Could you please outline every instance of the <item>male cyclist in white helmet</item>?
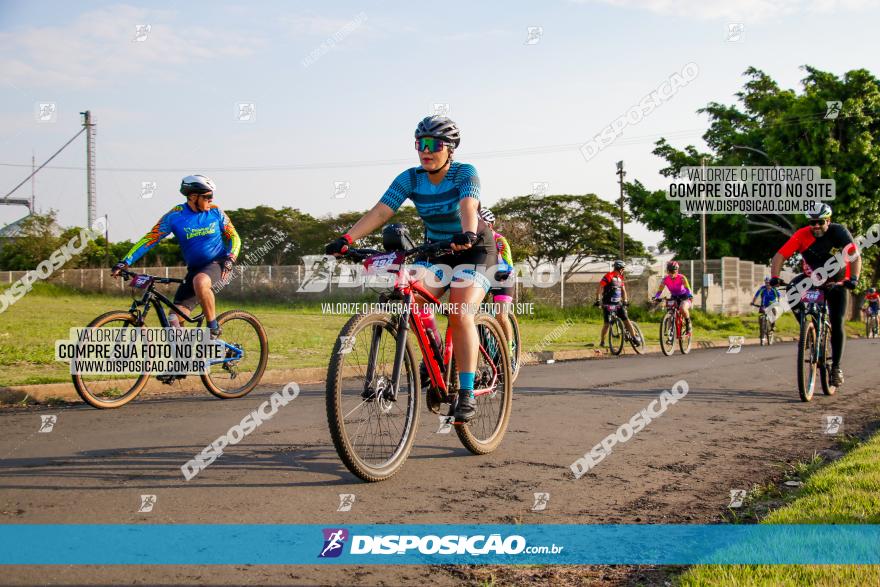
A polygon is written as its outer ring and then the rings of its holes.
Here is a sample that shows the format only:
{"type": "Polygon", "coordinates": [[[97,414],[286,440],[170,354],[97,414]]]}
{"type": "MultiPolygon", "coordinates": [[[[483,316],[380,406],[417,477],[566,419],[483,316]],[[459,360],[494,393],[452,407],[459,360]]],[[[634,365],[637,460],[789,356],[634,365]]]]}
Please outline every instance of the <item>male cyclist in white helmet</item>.
{"type": "MultiPolygon", "coordinates": [[[[180,191],[186,198],[185,202],[177,205],[159,219],[155,226],[137,242],[121,261],[114,266],[112,274],[115,278],[120,272],[136,262],[168,235],[173,234],[179,243],[188,271],[174,298],[174,303],[187,313],[191,312],[198,302],[201,306],[208,326],[215,337],[220,335],[220,328],[216,320],[215,301],[212,284],[228,276],[240,251],[241,241],[229,218],[213,201],[215,185],[211,179],[201,175],[191,175],[182,179],[180,191]]],[[[171,315],[172,325],[177,321],[177,315],[171,315]]]]}

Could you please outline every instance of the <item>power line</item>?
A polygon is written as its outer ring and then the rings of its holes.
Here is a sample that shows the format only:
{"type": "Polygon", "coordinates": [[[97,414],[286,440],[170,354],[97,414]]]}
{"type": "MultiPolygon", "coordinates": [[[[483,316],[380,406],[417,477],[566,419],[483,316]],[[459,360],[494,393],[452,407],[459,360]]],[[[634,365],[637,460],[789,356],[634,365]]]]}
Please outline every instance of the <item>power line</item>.
{"type": "MultiPolygon", "coordinates": [[[[32,171],[33,172],[29,175],[4,196],[3,200],[7,199],[18,189],[42,169],[53,159],[59,154],[81,134],[87,129],[85,127],[75,135],[60,148],[40,166],[32,171]]],[[[14,165],[20,167],[21,165],[14,165]]]]}
{"type": "MultiPolygon", "coordinates": [[[[205,172],[243,172],[308,170],[409,164],[412,159],[385,159],[381,160],[292,164],[284,164],[261,166],[216,167],[135,168],[127,167],[98,167],[97,171],[108,172],[132,172],[155,173],[188,171],[192,169],[198,169],[205,172]]],[[[470,159],[506,158],[532,155],[549,154],[576,150],[583,146],[583,142],[563,144],[471,153],[466,156],[470,159]]],[[[608,147],[633,145],[656,141],[660,136],[676,138],[703,133],[703,128],[684,131],[676,131],[659,135],[645,135],[630,137],[621,137],[608,147]]],[[[83,171],[86,167],[78,166],[51,166],[47,169],[83,171]]],[[[26,167],[28,164],[8,163],[0,162],[1,167],[26,167]]]]}
{"type": "MultiPolygon", "coordinates": [[[[97,171],[107,172],[144,173],[187,172],[193,169],[199,169],[204,172],[251,172],[296,171],[393,165],[407,165],[412,159],[384,159],[378,160],[267,165],[259,166],[210,167],[199,166],[164,168],[108,167],[98,167],[97,171]]],[[[468,159],[514,158],[522,156],[548,154],[577,150],[583,146],[585,142],[572,143],[470,153],[466,155],[468,159]]],[[[678,139],[707,133],[708,129],[690,129],[657,134],[619,137],[604,148],[629,146],[655,142],[660,138],[678,139]]],[[[747,122],[756,122],[763,127],[794,125],[825,119],[825,113],[818,112],[774,121],[765,120],[760,123],[752,118],[747,122]]],[[[81,166],[50,166],[46,169],[83,171],[87,168],[81,166]]],[[[28,163],[12,163],[0,162],[0,167],[30,167],[28,163]]],[[[836,120],[844,119],[853,116],[841,113],[836,120]]]]}

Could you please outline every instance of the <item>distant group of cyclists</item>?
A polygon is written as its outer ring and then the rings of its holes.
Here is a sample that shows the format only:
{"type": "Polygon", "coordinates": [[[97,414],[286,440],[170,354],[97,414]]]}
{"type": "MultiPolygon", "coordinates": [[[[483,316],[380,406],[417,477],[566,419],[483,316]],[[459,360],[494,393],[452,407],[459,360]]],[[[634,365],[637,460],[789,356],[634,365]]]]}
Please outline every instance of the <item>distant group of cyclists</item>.
{"type": "MultiPolygon", "coordinates": [[[[511,324],[503,318],[513,299],[513,265],[510,244],[496,229],[496,219],[491,210],[480,205],[481,183],[474,166],[453,160],[462,140],[459,126],[447,117],[434,115],[419,121],[414,136],[419,165],[405,170],[396,177],[377,203],[346,231],[325,246],[325,253],[336,256],[343,255],[352,244],[386,225],[405,201],[411,200],[424,224],[427,243],[448,242],[449,253],[421,258],[417,262],[433,271],[443,286],[425,286],[436,297],[449,290],[451,306],[465,308],[480,303],[490,290],[505,309],[498,318],[509,336],[511,324]],[[499,266],[494,285],[476,267],[499,266]],[[451,275],[443,274],[451,266],[451,275]]],[[[174,302],[190,312],[198,301],[213,335],[219,336],[212,285],[230,275],[242,244],[228,216],[213,203],[215,184],[203,175],[185,176],[179,190],[187,200],[171,209],[112,269],[115,277],[172,233],[180,244],[187,267],[186,279],[175,294],[174,302]]],[[[830,222],[831,208],[824,203],[809,214],[809,225],[797,231],[772,259],[771,275],[753,297],[765,308],[779,300],[780,273],[784,260],[799,252],[802,256],[805,270],[792,283],[810,277],[811,268],[821,267],[835,252],[856,245],[845,227],[830,222]]],[[[468,422],[477,414],[473,393],[479,343],[472,313],[450,313],[449,322],[458,374],[459,399],[454,413],[456,423],[468,422]]],[[[625,263],[619,259],[601,280],[596,293],[596,304],[604,304],[603,340],[607,331],[612,306],[618,312],[631,336],[638,337],[627,313],[628,299],[625,282],[625,263]]],[[[692,287],[676,261],[671,260],[652,300],[657,302],[665,289],[677,304],[687,333],[691,332],[692,287]]],[[[828,294],[832,328],[832,342],[835,363],[832,378],[838,386],[844,379],[839,365],[843,354],[843,321],[847,296],[832,290],[828,294]]],[[[857,257],[833,277],[852,290],[856,285],[862,261],[857,257]]],[[[866,300],[867,310],[877,314],[880,297],[872,287],[866,300]]]]}

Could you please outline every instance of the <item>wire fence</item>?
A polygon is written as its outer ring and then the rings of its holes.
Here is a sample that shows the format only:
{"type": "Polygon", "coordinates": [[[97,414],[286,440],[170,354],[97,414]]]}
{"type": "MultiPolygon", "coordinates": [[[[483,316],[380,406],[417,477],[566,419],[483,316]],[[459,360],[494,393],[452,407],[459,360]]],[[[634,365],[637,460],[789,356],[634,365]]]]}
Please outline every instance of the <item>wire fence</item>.
{"type": "MultiPolygon", "coordinates": [[[[304,265],[249,265],[237,266],[227,285],[215,288],[219,296],[235,300],[264,300],[282,302],[349,300],[369,297],[376,294],[348,265],[337,266],[332,278],[316,278],[316,273],[304,265]]],[[[682,273],[689,279],[695,294],[694,306],[699,308],[705,294],[707,311],[735,314],[752,312],[750,303],[765,275],[769,275],[769,267],[731,257],[708,260],[707,273],[712,275],[712,285],[704,289],[700,260],[680,261],[682,273]]],[[[543,283],[519,282],[516,287],[516,301],[545,304],[554,307],[568,307],[591,304],[596,297],[597,287],[605,271],[593,271],[570,274],[565,280],[550,279],[543,283]]],[[[121,279],[113,279],[107,269],[62,269],[50,276],[50,282],[80,290],[129,296],[128,285],[121,279]]],[[[634,305],[646,304],[657,289],[663,274],[663,263],[646,267],[640,275],[628,275],[626,281],[629,298],[634,305]]],[[[136,271],[165,277],[184,278],[186,267],[141,267],[136,271]]],[[[0,282],[12,283],[24,276],[25,271],[1,271],[0,282]]]]}

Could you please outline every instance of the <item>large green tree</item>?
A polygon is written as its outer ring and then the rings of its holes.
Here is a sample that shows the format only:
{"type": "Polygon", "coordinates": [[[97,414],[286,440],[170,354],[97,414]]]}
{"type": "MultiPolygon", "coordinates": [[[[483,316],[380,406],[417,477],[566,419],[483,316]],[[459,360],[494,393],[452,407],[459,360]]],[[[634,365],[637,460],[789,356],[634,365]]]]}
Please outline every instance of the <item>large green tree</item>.
{"type": "MultiPolygon", "coordinates": [[[[578,195],[522,196],[501,200],[492,207],[503,233],[509,240],[516,261],[525,260],[534,268],[541,263],[555,264],[563,260],[570,262],[566,275],[576,272],[592,259],[599,258],[611,259],[619,255],[619,230],[616,225],[620,212],[616,205],[593,194],[578,195]]],[[[625,247],[627,256],[643,256],[645,251],[642,243],[625,235],[625,247]]]]}
{"type": "MultiPolygon", "coordinates": [[[[711,102],[698,112],[708,115],[709,126],[703,137],[710,150],[703,152],[690,145],[678,150],[665,139],[658,140],[653,153],[667,162],[660,174],[670,178],[676,177],[683,166],[699,166],[705,159],[706,165],[747,165],[820,166],[823,178],[836,179],[836,198],[832,203],[835,221],[847,225],[854,234],[861,234],[878,219],[880,204],[876,196],[880,187],[880,81],[865,69],[850,70],[841,77],[806,66],[801,92],[780,88],[774,80],[758,69],[750,68],[744,73],[747,79],[734,106],[711,102]],[[842,109],[837,118],[826,117],[827,101],[842,101],[842,109]]],[[[707,254],[711,257],[730,255],[766,263],[790,234],[806,222],[802,217],[775,215],[708,215],[707,220],[707,254]]],[[[666,190],[648,190],[639,180],[625,184],[629,205],[635,218],[663,234],[662,245],[683,256],[698,255],[699,239],[699,216],[682,217],[677,202],[666,201],[666,190]]],[[[870,264],[876,264],[877,252],[870,251],[865,254],[870,264]]]]}

